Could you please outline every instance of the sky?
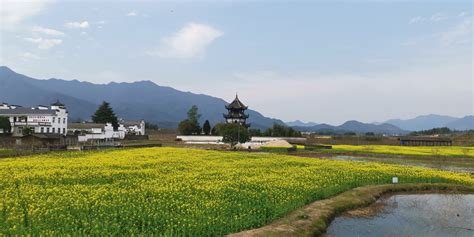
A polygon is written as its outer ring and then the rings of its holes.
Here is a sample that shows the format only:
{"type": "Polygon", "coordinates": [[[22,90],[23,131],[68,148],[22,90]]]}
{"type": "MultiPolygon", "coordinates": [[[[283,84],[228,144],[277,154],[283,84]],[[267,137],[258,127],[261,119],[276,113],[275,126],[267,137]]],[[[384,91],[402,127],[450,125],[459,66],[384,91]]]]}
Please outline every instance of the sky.
{"type": "Polygon", "coordinates": [[[368,122],[383,121],[394,118],[406,119],[426,114],[441,114],[461,117],[474,114],[473,19],[473,1],[448,0],[444,1],[386,1],[382,0],[312,1],[178,1],[42,1],[0,0],[0,63],[22,74],[41,79],[56,78],[102,83],[150,80],[159,85],[172,87],[179,90],[211,95],[231,101],[237,92],[245,104],[267,116],[289,121],[296,119],[321,123],[340,124],[348,120],[368,122]]]}

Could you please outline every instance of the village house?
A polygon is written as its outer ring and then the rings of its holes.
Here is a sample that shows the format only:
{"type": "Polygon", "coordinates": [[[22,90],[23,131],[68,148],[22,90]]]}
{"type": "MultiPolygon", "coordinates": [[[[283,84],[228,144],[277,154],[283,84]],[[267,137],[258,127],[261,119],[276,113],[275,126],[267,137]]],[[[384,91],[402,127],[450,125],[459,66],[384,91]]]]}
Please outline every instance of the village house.
{"type": "Polygon", "coordinates": [[[129,121],[123,120],[119,120],[119,124],[123,125],[125,127],[127,136],[128,135],[145,135],[145,121],[143,120],[127,120],[129,121]]]}
{"type": "Polygon", "coordinates": [[[100,124],[102,123],[71,123],[68,127],[68,133],[72,135],[77,135],[79,142],[85,142],[91,140],[102,140],[104,141],[116,139],[124,139],[126,134],[126,130],[124,126],[120,124],[116,131],[111,123],[100,124]]]}
{"type": "MultiPolygon", "coordinates": [[[[4,103],[0,104],[0,117],[8,117],[11,125],[11,132],[12,136],[24,136],[28,128],[32,133],[39,134],[55,134],[66,135],[68,126],[68,112],[65,105],[58,101],[48,106],[40,106],[32,108],[30,107],[23,107],[16,105],[11,105],[4,103]]],[[[0,131],[0,133],[7,133],[7,131],[0,131]]]]}
{"type": "Polygon", "coordinates": [[[143,120],[139,121],[127,121],[121,120],[117,129],[115,131],[111,123],[70,123],[68,126],[68,134],[73,135],[78,135],[78,142],[84,142],[92,140],[97,140],[106,141],[118,139],[124,139],[128,135],[145,135],[145,123],[143,120]]]}

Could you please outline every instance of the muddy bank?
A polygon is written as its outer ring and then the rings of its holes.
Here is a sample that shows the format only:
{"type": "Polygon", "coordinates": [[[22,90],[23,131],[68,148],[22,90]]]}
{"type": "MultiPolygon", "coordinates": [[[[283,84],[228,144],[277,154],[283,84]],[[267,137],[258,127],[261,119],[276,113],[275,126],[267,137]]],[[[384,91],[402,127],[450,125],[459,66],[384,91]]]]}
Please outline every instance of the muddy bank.
{"type": "Polygon", "coordinates": [[[338,215],[348,210],[367,206],[373,203],[383,195],[388,193],[415,192],[448,193],[474,193],[474,187],[468,187],[460,185],[450,184],[388,184],[386,185],[368,186],[356,188],[352,190],[343,193],[331,198],[314,202],[293,212],[282,218],[268,225],[255,229],[240,232],[228,235],[233,237],[248,236],[320,236],[324,234],[331,221],[338,215]]]}

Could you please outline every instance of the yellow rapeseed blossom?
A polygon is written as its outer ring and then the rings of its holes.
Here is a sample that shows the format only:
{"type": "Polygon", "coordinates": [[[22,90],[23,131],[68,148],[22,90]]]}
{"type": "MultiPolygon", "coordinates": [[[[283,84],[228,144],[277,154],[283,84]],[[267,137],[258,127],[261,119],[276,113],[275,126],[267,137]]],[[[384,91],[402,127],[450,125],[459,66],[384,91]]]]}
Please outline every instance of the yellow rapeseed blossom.
{"type": "Polygon", "coordinates": [[[268,154],[210,151],[172,148],[144,148],[137,149],[88,152],[74,152],[54,153],[18,158],[0,159],[0,235],[147,235],[170,236],[215,236],[263,225],[297,208],[315,200],[325,198],[352,188],[365,185],[390,183],[392,176],[398,176],[401,183],[427,182],[444,182],[474,185],[474,180],[467,175],[430,169],[373,163],[325,160],[268,154]]]}
{"type": "Polygon", "coordinates": [[[385,154],[413,155],[426,156],[445,156],[470,157],[474,157],[474,147],[450,146],[401,146],[379,145],[331,145],[334,151],[370,153],[385,154]]]}

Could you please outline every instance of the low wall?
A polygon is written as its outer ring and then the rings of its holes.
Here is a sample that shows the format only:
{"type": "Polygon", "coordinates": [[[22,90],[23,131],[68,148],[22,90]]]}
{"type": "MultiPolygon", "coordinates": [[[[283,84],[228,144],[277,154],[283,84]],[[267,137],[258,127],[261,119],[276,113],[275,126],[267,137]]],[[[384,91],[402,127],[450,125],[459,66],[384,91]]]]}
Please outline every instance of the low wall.
{"type": "MultiPolygon", "coordinates": [[[[180,135],[175,138],[190,144],[224,144],[221,142],[223,138],[222,136],[182,136],[180,135]]],[[[248,143],[258,144],[262,144],[270,141],[279,140],[285,140],[291,143],[294,143],[303,144],[306,142],[306,138],[300,137],[252,137],[250,142],[248,143]]]]}

